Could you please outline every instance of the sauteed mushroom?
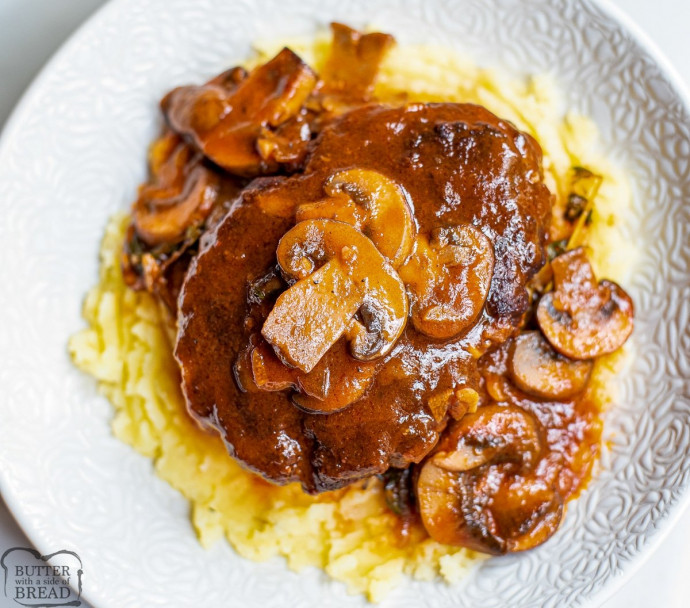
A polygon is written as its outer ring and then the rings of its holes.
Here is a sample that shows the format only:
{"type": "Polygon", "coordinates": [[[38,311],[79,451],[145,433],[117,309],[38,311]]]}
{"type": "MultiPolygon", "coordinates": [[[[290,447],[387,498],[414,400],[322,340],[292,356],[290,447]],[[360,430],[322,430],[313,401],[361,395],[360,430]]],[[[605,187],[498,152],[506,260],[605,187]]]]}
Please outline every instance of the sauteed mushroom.
{"type": "Polygon", "coordinates": [[[140,190],[138,198],[132,209],[133,220],[137,235],[146,243],[151,246],[167,243],[174,243],[182,239],[190,228],[197,227],[206,219],[218,197],[219,183],[218,177],[199,163],[198,154],[175,135],[170,133],[156,142],[151,154],[151,183],[144,185],[140,190]]]}
{"type": "Polygon", "coordinates": [[[460,420],[467,412],[474,413],[477,409],[477,405],[479,401],[479,395],[476,390],[464,385],[460,385],[453,388],[437,392],[431,395],[427,401],[427,407],[436,420],[441,421],[445,417],[447,413],[455,420],[460,420]]]}
{"type": "Polygon", "coordinates": [[[256,346],[252,346],[250,341],[250,351],[249,358],[252,377],[255,384],[258,389],[272,392],[285,390],[297,387],[298,380],[296,376],[298,370],[285,366],[272,349],[265,341],[261,340],[256,346]]]}
{"type": "Polygon", "coordinates": [[[272,344],[285,362],[289,365],[309,373],[328,350],[341,336],[349,326],[352,318],[361,305],[362,295],[358,285],[348,277],[341,261],[336,258],[328,261],[312,274],[297,282],[279,296],[262,329],[263,337],[272,344]]]}
{"type": "Polygon", "coordinates": [[[417,330],[433,338],[445,339],[454,337],[470,327],[479,316],[488,294],[493,274],[494,256],[492,244],[484,234],[472,225],[467,224],[433,230],[430,241],[421,235],[417,237],[415,252],[399,271],[412,295],[412,320],[417,330]]]}
{"type": "Polygon", "coordinates": [[[562,354],[573,359],[590,359],[615,351],[626,341],[633,329],[633,304],[627,293],[615,283],[605,280],[597,282],[583,248],[576,248],[557,257],[551,263],[553,271],[554,290],[542,296],[537,309],[537,320],[544,335],[554,348],[562,354]]]}
{"type": "Polygon", "coordinates": [[[304,411],[315,413],[329,413],[339,411],[358,401],[372,384],[376,367],[376,362],[360,361],[353,361],[345,339],[341,339],[328,351],[310,373],[306,374],[300,372],[298,384],[298,392],[293,393],[292,402],[304,411]]]}
{"type": "Polygon", "coordinates": [[[481,408],[474,414],[469,414],[449,428],[432,455],[423,464],[417,482],[417,494],[422,522],[433,539],[444,544],[458,545],[493,554],[524,550],[544,542],[558,527],[563,509],[560,494],[532,475],[542,451],[540,434],[535,418],[516,406],[487,405],[481,408]]]}
{"type": "Polygon", "coordinates": [[[487,463],[514,462],[526,469],[533,468],[539,456],[541,445],[537,423],[530,414],[516,407],[509,406],[490,405],[479,408],[474,414],[468,414],[444,436],[432,458],[435,465],[454,472],[465,472],[487,463]]]}
{"type": "Polygon", "coordinates": [[[408,311],[404,287],[398,275],[369,239],[349,224],[327,219],[301,221],[283,236],[277,248],[277,259],[283,273],[296,282],[278,298],[262,329],[262,334],[286,363],[307,372],[311,371],[336,341],[346,332],[350,341],[350,352],[355,359],[368,360],[382,356],[389,351],[403,330],[408,311]]]}
{"type": "Polygon", "coordinates": [[[412,250],[415,229],[409,204],[405,193],[396,183],[379,172],[365,169],[352,169],[335,172],[325,183],[324,189],[329,198],[315,203],[309,203],[299,206],[296,211],[296,221],[322,218],[339,220],[353,225],[371,239],[381,253],[390,261],[394,268],[399,267],[412,250]]]}
{"type": "MultiPolygon", "coordinates": [[[[215,79],[203,86],[188,86],[175,89],[164,98],[161,105],[169,125],[174,131],[191,139],[199,150],[214,162],[231,173],[244,176],[273,172],[278,169],[278,162],[262,158],[257,149],[257,139],[268,131],[279,127],[298,115],[317,82],[316,74],[295,54],[286,48],[270,61],[256,68],[245,78],[215,79]]],[[[298,128],[295,134],[306,144],[310,137],[309,128],[305,134],[298,128]]]]}
{"type": "Polygon", "coordinates": [[[344,409],[362,397],[372,382],[376,364],[365,362],[348,362],[347,342],[340,340],[332,347],[309,373],[289,367],[282,363],[273,350],[265,341],[261,340],[257,345],[251,346],[250,363],[254,383],[258,389],[272,392],[292,389],[297,391],[292,397],[292,402],[305,411],[316,413],[330,413],[344,409]]]}
{"type": "Polygon", "coordinates": [[[322,71],[321,76],[324,82],[324,92],[347,98],[366,100],[370,97],[373,91],[374,83],[381,62],[386,52],[394,43],[394,38],[388,34],[380,33],[363,34],[345,25],[338,23],[332,23],[331,27],[333,34],[333,46],[329,57],[322,71]]]}
{"type": "Polygon", "coordinates": [[[566,399],[584,390],[591,373],[593,365],[592,361],[586,360],[576,361],[569,359],[555,351],[543,337],[539,331],[529,331],[521,334],[515,339],[510,349],[509,368],[510,376],[517,387],[528,393],[539,397],[551,399],[566,399]]]}

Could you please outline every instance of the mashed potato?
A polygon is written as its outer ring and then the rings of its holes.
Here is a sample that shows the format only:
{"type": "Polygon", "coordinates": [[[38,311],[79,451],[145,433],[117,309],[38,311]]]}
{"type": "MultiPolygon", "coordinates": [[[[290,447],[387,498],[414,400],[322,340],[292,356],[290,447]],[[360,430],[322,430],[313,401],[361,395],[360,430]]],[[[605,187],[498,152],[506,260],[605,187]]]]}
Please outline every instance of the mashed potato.
{"type": "MultiPolygon", "coordinates": [[[[101,391],[116,408],[112,426],[115,435],[155,462],[156,472],[190,500],[193,525],[204,547],[225,536],[240,555],[256,561],[282,555],[293,570],[316,565],[355,592],[363,592],[373,601],[379,601],[406,574],[425,581],[440,577],[451,583],[463,578],[480,557],[471,551],[440,545],[415,528],[406,543],[399,534],[397,518],[386,507],[380,481],[373,479],[364,484],[314,497],[305,495],[298,485],[276,487],[247,472],[229,457],[219,437],[202,432],[186,414],[165,316],[149,294],[128,289],[122,280],[119,257],[128,215],[120,214],[108,223],[101,250],[99,283],[87,296],[83,313],[89,327],[71,338],[69,348],[75,363],[98,380],[101,391]]],[[[416,101],[457,101],[479,103],[533,135],[542,144],[547,182],[562,204],[568,194],[568,169],[581,165],[605,176],[584,242],[591,246],[589,253],[598,276],[621,280],[632,263],[634,253],[618,232],[616,218],[624,217],[631,196],[622,173],[597,151],[597,129],[588,118],[563,113],[555,83],[544,75],[516,81],[492,71],[478,68],[460,56],[443,49],[424,47],[397,47],[389,54],[380,74],[376,95],[383,100],[400,98],[402,90],[416,101]]],[[[318,69],[327,51],[327,41],[318,38],[315,42],[290,41],[290,46],[318,69]]],[[[257,60],[262,61],[278,49],[275,45],[262,45],[257,60]]],[[[604,362],[595,381],[602,387],[611,367],[604,362]]]]}

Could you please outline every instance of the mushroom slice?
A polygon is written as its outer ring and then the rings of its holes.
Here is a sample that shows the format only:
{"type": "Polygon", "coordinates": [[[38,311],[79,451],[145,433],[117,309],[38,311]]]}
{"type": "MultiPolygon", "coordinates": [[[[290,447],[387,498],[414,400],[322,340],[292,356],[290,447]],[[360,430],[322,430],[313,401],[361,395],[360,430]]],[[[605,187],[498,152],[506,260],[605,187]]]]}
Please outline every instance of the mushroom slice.
{"type": "Polygon", "coordinates": [[[200,164],[198,154],[175,135],[169,132],[156,142],[152,148],[150,162],[152,176],[149,183],[141,187],[138,198],[132,209],[133,221],[138,237],[148,245],[173,244],[183,239],[190,228],[195,228],[202,224],[211,211],[218,197],[219,187],[218,177],[200,164]]]}
{"type": "Polygon", "coordinates": [[[373,92],[374,82],[378,72],[380,64],[389,48],[394,44],[394,38],[390,35],[382,33],[363,34],[345,25],[338,23],[332,23],[333,41],[331,52],[321,73],[321,77],[324,83],[324,93],[354,100],[368,100],[373,92]]]}
{"type": "Polygon", "coordinates": [[[301,205],[296,212],[296,220],[324,218],[333,219],[352,224],[372,240],[382,254],[390,261],[394,268],[398,268],[409,255],[413,247],[415,231],[411,210],[406,195],[400,186],[384,175],[376,171],[364,169],[351,169],[336,172],[325,182],[324,189],[329,198],[322,201],[301,205]]]}
{"type": "Polygon", "coordinates": [[[263,340],[251,349],[250,359],[251,363],[251,370],[254,383],[258,389],[271,392],[280,391],[290,389],[295,387],[297,383],[296,370],[288,367],[283,364],[268,344],[263,340]]]}
{"type": "Polygon", "coordinates": [[[350,325],[350,321],[362,303],[362,292],[359,286],[348,276],[344,267],[336,258],[327,262],[312,274],[298,281],[279,296],[262,329],[262,334],[266,340],[272,344],[281,358],[289,365],[305,372],[310,372],[323,356],[340,337],[350,325]]]}
{"type": "Polygon", "coordinates": [[[132,220],[125,236],[121,257],[123,277],[128,286],[136,290],[144,289],[152,293],[173,313],[177,313],[177,301],[186,272],[193,257],[194,246],[204,232],[208,232],[219,223],[228,209],[225,203],[234,199],[245,186],[244,180],[227,176],[222,178],[205,164],[203,155],[170,130],[166,130],[151,146],[148,154],[149,174],[148,181],[140,186],[137,200],[133,203],[131,211],[132,220]]]}
{"type": "MultiPolygon", "coordinates": [[[[316,74],[295,54],[286,48],[270,61],[258,67],[245,77],[231,79],[229,85],[222,79],[215,79],[206,85],[176,88],[164,98],[161,105],[169,125],[174,131],[191,139],[199,150],[214,162],[231,173],[244,176],[250,176],[277,171],[279,164],[275,159],[263,159],[257,148],[257,139],[266,136],[266,129],[276,129],[298,115],[317,82],[316,74]]],[[[302,137],[305,147],[310,138],[310,132],[302,137]]]]}
{"type": "Polygon", "coordinates": [[[364,208],[365,216],[361,229],[375,244],[381,253],[390,261],[394,268],[398,268],[410,254],[414,243],[415,229],[412,213],[406,193],[396,182],[376,171],[364,169],[350,169],[335,173],[326,182],[324,189],[329,196],[334,197],[341,193],[346,195],[359,207],[364,208]]]}
{"type": "Polygon", "coordinates": [[[287,121],[276,128],[262,127],[259,136],[256,141],[256,149],[263,160],[269,165],[276,163],[282,166],[289,172],[294,172],[302,166],[308,153],[308,143],[312,137],[312,126],[308,121],[306,113],[300,113],[294,118],[287,121]]]}
{"type": "Polygon", "coordinates": [[[476,412],[479,399],[479,395],[476,390],[463,385],[435,392],[429,397],[426,404],[427,408],[435,419],[440,423],[445,417],[447,413],[454,419],[459,420],[469,412],[473,413],[476,412]]]}
{"type": "MultiPolygon", "coordinates": [[[[255,346],[251,340],[249,347],[253,383],[259,390],[272,391],[296,390],[291,399],[299,408],[311,413],[327,414],[342,410],[362,397],[373,381],[376,365],[372,363],[354,361],[347,351],[347,343],[343,340],[338,341],[317,364],[311,372],[307,373],[295,368],[287,367],[277,356],[271,347],[261,338],[255,346]]],[[[243,370],[236,364],[235,376],[241,379],[240,374],[243,370]]],[[[244,362],[240,356],[238,363],[244,362]]],[[[245,380],[242,385],[248,384],[245,380]]]]}
{"type": "Polygon", "coordinates": [[[349,224],[327,219],[301,221],[283,236],[277,248],[277,260],[286,278],[298,281],[280,296],[264,324],[262,334],[285,362],[306,372],[310,372],[332,345],[347,331],[352,356],[361,360],[375,359],[387,353],[401,334],[408,314],[408,304],[403,284],[396,272],[368,238],[349,224]]]}
{"type": "Polygon", "coordinates": [[[558,530],[564,511],[563,498],[558,491],[532,476],[528,476],[524,479],[519,479],[511,484],[503,484],[494,496],[491,512],[493,516],[496,529],[500,532],[494,538],[505,538],[505,552],[516,552],[530,549],[543,543],[558,530]]]}
{"type": "Polygon", "coordinates": [[[474,414],[467,414],[447,432],[431,459],[438,466],[450,471],[459,472],[468,471],[489,462],[514,462],[525,468],[532,468],[539,456],[541,449],[541,443],[537,424],[533,417],[522,409],[512,406],[487,405],[478,409],[474,414]]]}
{"type": "Polygon", "coordinates": [[[570,398],[585,389],[593,367],[592,361],[588,360],[574,361],[560,354],[552,348],[539,331],[529,331],[521,334],[515,339],[509,350],[509,369],[510,377],[518,388],[532,395],[543,398],[560,400],[570,398]]]}
{"type": "Polygon", "coordinates": [[[296,222],[312,219],[331,219],[347,223],[362,231],[362,227],[366,220],[366,212],[364,208],[358,205],[346,194],[339,193],[334,196],[312,203],[305,203],[298,206],[295,211],[295,218],[296,222]]]}
{"type": "Polygon", "coordinates": [[[418,476],[416,488],[422,522],[432,539],[444,544],[457,545],[492,554],[523,550],[544,542],[557,528],[562,516],[562,500],[557,491],[548,487],[533,474],[541,453],[540,433],[536,422],[532,416],[518,407],[489,405],[453,424],[444,436],[433,454],[426,459],[418,476]]]}
{"type": "Polygon", "coordinates": [[[633,329],[633,304],[627,293],[615,283],[605,280],[597,282],[583,248],[576,248],[557,257],[551,262],[554,276],[554,290],[542,296],[537,309],[537,319],[544,336],[557,351],[570,358],[579,360],[590,359],[615,351],[626,341],[633,329]]]}
{"type": "Polygon", "coordinates": [[[563,515],[563,500],[557,490],[548,487],[532,476],[517,478],[513,481],[501,471],[479,470],[462,474],[452,473],[427,461],[423,466],[417,481],[416,491],[422,522],[430,536],[439,543],[463,547],[490,554],[497,555],[530,549],[543,543],[557,530],[563,515]]]}
{"type": "Polygon", "coordinates": [[[310,413],[330,413],[341,410],[359,400],[366,392],[373,382],[377,366],[375,362],[368,362],[355,360],[348,351],[348,345],[345,339],[341,339],[327,352],[310,373],[306,374],[298,371],[298,391],[292,395],[292,402],[301,409],[310,413]]]}
{"type": "Polygon", "coordinates": [[[433,230],[430,241],[421,235],[417,237],[415,252],[399,271],[411,294],[412,306],[412,320],[417,330],[432,338],[445,339],[454,337],[466,330],[475,322],[482,310],[490,288],[494,265],[494,256],[492,244],[484,234],[472,225],[461,225],[433,230]]]}

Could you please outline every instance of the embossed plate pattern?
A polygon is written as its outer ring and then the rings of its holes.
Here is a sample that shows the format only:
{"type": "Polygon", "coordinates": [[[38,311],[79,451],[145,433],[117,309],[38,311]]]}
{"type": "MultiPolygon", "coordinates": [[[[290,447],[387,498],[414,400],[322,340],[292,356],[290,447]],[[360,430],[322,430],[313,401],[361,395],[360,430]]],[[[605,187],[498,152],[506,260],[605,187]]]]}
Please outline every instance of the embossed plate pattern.
{"type": "Polygon", "coordinates": [[[253,39],[309,33],[335,19],[392,31],[402,43],[431,42],[457,47],[483,65],[500,65],[514,72],[554,72],[570,106],[595,117],[610,155],[625,165],[635,188],[634,212],[626,220],[628,235],[640,248],[640,262],[628,287],[637,305],[636,359],[623,381],[618,405],[606,423],[612,449],[586,493],[570,507],[564,526],[549,543],[527,554],[488,560],[460,587],[410,582],[392,594],[384,605],[401,607],[500,606],[574,606],[598,603],[621,576],[635,565],[688,501],[690,474],[690,129],[688,102],[671,73],[641,39],[598,3],[570,0],[194,0],[114,0],[81,29],[49,64],[18,108],[0,141],[0,286],[0,353],[0,481],[5,499],[29,535],[44,554],[64,547],[78,552],[84,563],[84,596],[100,608],[203,605],[208,606],[362,606],[365,602],[319,572],[291,573],[280,560],[258,565],[239,558],[222,542],[207,552],[199,546],[190,525],[185,500],[152,473],[151,463],[109,435],[110,405],[96,394],[94,383],[72,367],[66,353],[66,338],[81,327],[80,310],[83,294],[96,281],[97,246],[108,215],[126,206],[144,174],[146,145],[158,130],[157,99],[172,86],[208,77],[246,55],[253,39]]]}

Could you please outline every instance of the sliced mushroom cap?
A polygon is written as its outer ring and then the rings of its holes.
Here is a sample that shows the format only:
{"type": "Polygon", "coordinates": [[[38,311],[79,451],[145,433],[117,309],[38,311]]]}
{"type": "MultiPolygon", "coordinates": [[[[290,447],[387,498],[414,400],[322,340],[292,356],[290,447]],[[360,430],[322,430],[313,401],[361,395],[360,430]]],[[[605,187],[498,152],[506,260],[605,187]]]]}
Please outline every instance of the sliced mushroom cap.
{"type": "Polygon", "coordinates": [[[577,248],[558,256],[551,262],[554,276],[554,290],[542,296],[537,309],[537,320],[544,335],[553,347],[562,354],[573,359],[590,359],[613,352],[623,345],[633,330],[633,304],[627,293],[615,283],[604,280],[597,282],[583,248],[577,248]]]}
{"type": "Polygon", "coordinates": [[[453,473],[431,463],[425,463],[417,480],[417,495],[422,522],[430,536],[439,543],[464,547],[481,552],[496,555],[530,549],[543,543],[557,530],[563,515],[563,502],[559,493],[533,478],[522,477],[514,484],[500,471],[479,470],[461,474],[453,473]]]}
{"type": "Polygon", "coordinates": [[[490,288],[494,265],[493,246],[487,237],[473,225],[462,225],[434,230],[429,241],[421,235],[417,237],[415,252],[400,270],[400,274],[411,293],[413,323],[417,330],[432,338],[445,339],[454,337],[466,330],[475,322],[482,310],[490,288]]]}
{"type": "Polygon", "coordinates": [[[338,23],[332,23],[333,43],[330,55],[321,73],[321,77],[324,82],[324,93],[332,95],[360,100],[367,100],[373,92],[374,82],[378,72],[380,64],[389,48],[394,44],[394,38],[388,34],[380,33],[363,34],[345,25],[338,23]]]}
{"type": "Polygon", "coordinates": [[[535,477],[528,476],[525,480],[521,479],[512,484],[502,484],[493,499],[493,506],[491,510],[498,535],[492,535],[494,539],[505,538],[505,552],[515,552],[527,550],[542,544],[557,531],[564,513],[564,502],[559,492],[535,477]]]}
{"type": "Polygon", "coordinates": [[[297,221],[320,218],[335,219],[352,224],[372,240],[380,252],[390,261],[395,269],[410,255],[414,242],[415,228],[409,203],[403,189],[386,176],[376,171],[364,169],[351,169],[337,172],[326,181],[324,189],[330,198],[314,203],[302,205],[297,209],[296,216],[297,221]]]}
{"type": "Polygon", "coordinates": [[[453,419],[458,420],[462,419],[468,412],[473,413],[477,411],[477,406],[479,399],[479,394],[472,388],[462,385],[456,387],[435,392],[428,398],[426,405],[435,420],[441,422],[448,413],[453,419]]]}
{"type": "Polygon", "coordinates": [[[309,121],[306,111],[274,128],[266,126],[262,127],[256,142],[256,150],[268,167],[277,164],[284,168],[290,173],[300,168],[307,156],[309,149],[308,144],[312,138],[312,125],[309,121]]]}
{"type": "Polygon", "coordinates": [[[517,407],[491,405],[480,408],[475,414],[467,415],[447,431],[434,453],[425,460],[418,477],[416,488],[422,522],[432,539],[444,544],[457,545],[492,554],[523,550],[544,542],[557,528],[562,516],[562,500],[557,491],[547,486],[532,474],[541,454],[541,441],[537,423],[531,415],[517,407]]]}
{"type": "MultiPolygon", "coordinates": [[[[191,138],[204,155],[229,172],[244,176],[251,176],[275,171],[279,164],[263,159],[257,148],[257,139],[266,135],[265,128],[275,129],[297,116],[317,82],[316,75],[298,56],[288,49],[283,49],[276,57],[252,71],[247,77],[231,79],[229,87],[225,80],[215,79],[203,86],[180,87],[167,95],[161,103],[163,111],[169,124],[174,131],[191,138]]],[[[303,138],[305,146],[309,140],[308,136],[303,138]]]]}
{"type": "Polygon", "coordinates": [[[334,196],[316,202],[299,205],[295,211],[295,218],[296,222],[312,219],[331,219],[347,223],[361,230],[366,220],[366,210],[362,207],[358,205],[346,194],[340,193],[334,196]]]}
{"type": "Polygon", "coordinates": [[[361,169],[353,169],[337,172],[329,178],[324,187],[328,196],[336,196],[340,193],[346,194],[359,206],[365,208],[366,216],[361,229],[376,245],[380,252],[390,261],[394,268],[399,267],[410,254],[414,243],[415,229],[411,208],[404,190],[395,182],[377,171],[361,169]]]}
{"type": "Polygon", "coordinates": [[[292,395],[292,402],[302,410],[312,413],[330,413],[342,410],[360,399],[366,392],[373,382],[377,367],[376,363],[356,360],[349,354],[347,342],[343,338],[334,345],[308,374],[298,372],[298,391],[292,395]]]}
{"type": "Polygon", "coordinates": [[[488,405],[478,409],[474,414],[468,414],[448,429],[431,459],[436,465],[451,471],[464,472],[490,462],[514,462],[527,469],[532,468],[538,459],[541,449],[541,443],[538,426],[534,418],[522,409],[511,406],[488,405]]]}
{"type": "Polygon", "coordinates": [[[235,66],[224,71],[213,78],[206,84],[220,86],[227,91],[231,92],[244,80],[247,78],[248,74],[247,70],[240,66],[235,66]]]}
{"type": "Polygon", "coordinates": [[[509,350],[509,369],[510,377],[518,388],[534,396],[550,399],[567,399],[585,390],[594,364],[589,360],[572,360],[560,354],[552,348],[539,331],[530,331],[520,334],[514,341],[509,350]]]}
{"type": "MultiPolygon", "coordinates": [[[[253,383],[259,390],[272,391],[295,390],[292,400],[299,408],[311,413],[327,414],[342,410],[362,397],[373,381],[376,364],[356,361],[349,355],[346,343],[342,340],[337,342],[308,374],[298,369],[287,367],[264,340],[250,340],[248,349],[253,383]]],[[[239,381],[246,385],[246,380],[242,377],[244,361],[241,355],[235,368],[235,374],[239,381]]]]}
{"type": "Polygon", "coordinates": [[[152,148],[150,157],[151,177],[150,182],[142,187],[132,210],[133,220],[137,235],[150,247],[166,243],[174,244],[184,238],[189,229],[200,226],[208,216],[217,200],[220,187],[218,177],[199,163],[199,155],[176,135],[168,133],[156,142],[152,148]]]}
{"type": "Polygon", "coordinates": [[[346,331],[352,356],[361,360],[375,359],[387,353],[401,334],[407,317],[408,307],[404,286],[397,274],[369,239],[353,227],[345,223],[327,219],[301,221],[283,236],[277,248],[277,260],[284,274],[297,282],[279,296],[262,329],[262,334],[286,363],[307,372],[311,370],[346,331]]]}

